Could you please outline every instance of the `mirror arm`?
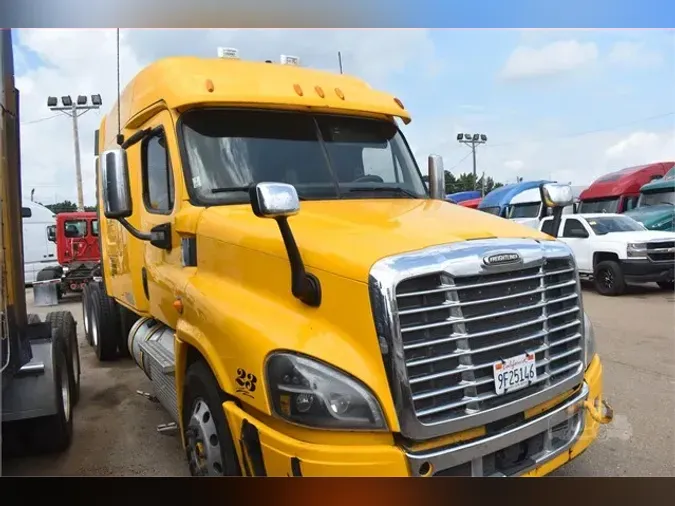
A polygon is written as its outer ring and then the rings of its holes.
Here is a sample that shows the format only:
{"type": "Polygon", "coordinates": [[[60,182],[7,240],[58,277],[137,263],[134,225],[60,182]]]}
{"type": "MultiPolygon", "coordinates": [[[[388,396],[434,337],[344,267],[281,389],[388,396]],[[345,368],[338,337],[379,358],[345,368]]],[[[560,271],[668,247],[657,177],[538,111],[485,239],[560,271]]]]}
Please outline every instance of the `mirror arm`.
{"type": "Polygon", "coordinates": [[[291,269],[291,280],[292,294],[302,302],[312,307],[318,307],[321,303],[321,288],[319,280],[314,275],[306,272],[303,261],[286,216],[275,218],[277,223],[287,251],[291,269]]]}
{"type": "Polygon", "coordinates": [[[552,236],[558,239],[559,230],[562,218],[562,214],[563,208],[559,206],[553,207],[552,228],[552,236]]]}
{"type": "Polygon", "coordinates": [[[140,240],[149,241],[153,238],[151,233],[145,233],[140,231],[135,228],[124,218],[119,218],[117,219],[132,236],[140,240]]]}

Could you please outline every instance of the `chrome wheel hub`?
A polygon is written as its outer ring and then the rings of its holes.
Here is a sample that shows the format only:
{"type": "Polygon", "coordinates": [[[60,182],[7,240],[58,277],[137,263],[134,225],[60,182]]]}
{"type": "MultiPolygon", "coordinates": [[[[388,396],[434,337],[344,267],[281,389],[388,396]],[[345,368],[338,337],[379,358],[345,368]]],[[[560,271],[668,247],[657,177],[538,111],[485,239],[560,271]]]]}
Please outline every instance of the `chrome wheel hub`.
{"type": "Polygon", "coordinates": [[[217,433],[214,419],[208,405],[201,399],[196,399],[186,431],[186,451],[191,474],[195,476],[223,476],[223,471],[220,443],[217,433]]]}

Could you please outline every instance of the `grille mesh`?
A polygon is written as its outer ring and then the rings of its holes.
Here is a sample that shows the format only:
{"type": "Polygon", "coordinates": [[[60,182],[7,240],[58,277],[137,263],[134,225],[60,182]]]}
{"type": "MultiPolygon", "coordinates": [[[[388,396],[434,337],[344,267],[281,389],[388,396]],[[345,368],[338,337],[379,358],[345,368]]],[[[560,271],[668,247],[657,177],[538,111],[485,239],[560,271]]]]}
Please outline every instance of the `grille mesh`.
{"type": "Polygon", "coordinates": [[[573,265],[569,258],[545,259],[541,265],[509,272],[458,277],[441,272],[400,281],[396,289],[397,315],[400,325],[406,368],[416,416],[421,423],[433,423],[451,420],[505,404],[535,393],[577,374],[582,366],[583,348],[581,329],[583,322],[573,265]],[[495,390],[492,369],[493,363],[527,352],[535,352],[537,375],[536,382],[523,389],[498,396],[495,390]]]}

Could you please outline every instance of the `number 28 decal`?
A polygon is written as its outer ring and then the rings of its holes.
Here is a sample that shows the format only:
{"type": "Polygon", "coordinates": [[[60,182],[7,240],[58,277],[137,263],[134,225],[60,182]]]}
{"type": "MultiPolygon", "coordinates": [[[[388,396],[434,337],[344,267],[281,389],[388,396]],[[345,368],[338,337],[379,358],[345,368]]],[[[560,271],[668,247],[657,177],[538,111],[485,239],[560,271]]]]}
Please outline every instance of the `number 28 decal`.
{"type": "Polygon", "coordinates": [[[255,392],[257,385],[257,377],[251,373],[247,373],[245,369],[239,368],[237,370],[237,376],[235,381],[237,385],[236,392],[252,398],[254,397],[253,392],[255,392]]]}

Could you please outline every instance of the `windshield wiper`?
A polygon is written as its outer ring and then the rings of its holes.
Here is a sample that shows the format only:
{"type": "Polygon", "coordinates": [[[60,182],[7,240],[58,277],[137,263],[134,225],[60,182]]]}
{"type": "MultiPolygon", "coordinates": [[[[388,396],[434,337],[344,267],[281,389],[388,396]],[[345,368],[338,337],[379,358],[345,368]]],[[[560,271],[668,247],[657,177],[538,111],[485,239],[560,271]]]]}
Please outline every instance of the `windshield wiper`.
{"type": "Polygon", "coordinates": [[[249,185],[245,186],[225,187],[215,188],[211,189],[211,193],[218,194],[218,193],[237,192],[248,192],[250,189],[252,185],[249,185]]]}
{"type": "MultiPolygon", "coordinates": [[[[224,187],[216,188],[211,189],[211,193],[215,194],[233,192],[246,192],[248,193],[253,186],[253,184],[245,186],[224,187]]],[[[298,200],[302,201],[308,200],[304,197],[298,195],[298,200]]]]}
{"type": "Polygon", "coordinates": [[[388,192],[396,194],[408,196],[414,198],[420,198],[420,196],[411,191],[401,187],[393,187],[375,186],[373,187],[355,187],[348,190],[350,192],[388,192]]]}

